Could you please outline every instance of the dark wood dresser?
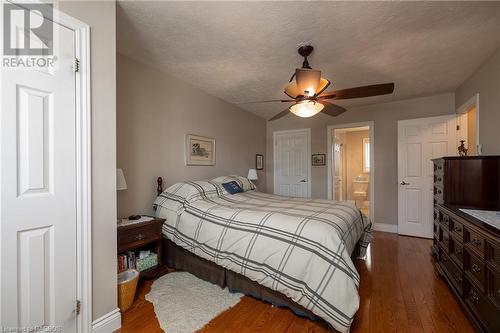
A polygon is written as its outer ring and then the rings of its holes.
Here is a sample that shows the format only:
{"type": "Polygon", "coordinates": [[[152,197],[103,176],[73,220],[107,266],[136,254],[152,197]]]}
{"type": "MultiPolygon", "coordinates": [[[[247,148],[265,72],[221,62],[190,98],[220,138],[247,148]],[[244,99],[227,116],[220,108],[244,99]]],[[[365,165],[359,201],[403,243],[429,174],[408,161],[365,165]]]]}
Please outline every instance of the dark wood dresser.
{"type": "Polygon", "coordinates": [[[438,272],[447,282],[470,317],[481,332],[500,332],[500,230],[473,217],[461,211],[460,208],[491,210],[500,210],[500,156],[483,156],[479,157],[447,157],[433,160],[434,164],[434,237],[432,251],[436,261],[436,268],[438,272]]]}

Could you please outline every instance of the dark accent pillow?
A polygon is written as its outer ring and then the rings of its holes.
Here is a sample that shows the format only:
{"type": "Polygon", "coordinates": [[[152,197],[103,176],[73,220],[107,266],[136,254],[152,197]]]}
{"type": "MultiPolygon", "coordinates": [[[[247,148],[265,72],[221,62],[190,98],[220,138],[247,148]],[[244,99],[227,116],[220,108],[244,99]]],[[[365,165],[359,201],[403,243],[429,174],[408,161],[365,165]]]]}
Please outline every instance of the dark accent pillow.
{"type": "Polygon", "coordinates": [[[228,192],[231,194],[235,194],[238,193],[243,192],[243,190],[238,184],[236,181],[230,181],[232,182],[223,183],[222,185],[226,190],[228,192]]]}

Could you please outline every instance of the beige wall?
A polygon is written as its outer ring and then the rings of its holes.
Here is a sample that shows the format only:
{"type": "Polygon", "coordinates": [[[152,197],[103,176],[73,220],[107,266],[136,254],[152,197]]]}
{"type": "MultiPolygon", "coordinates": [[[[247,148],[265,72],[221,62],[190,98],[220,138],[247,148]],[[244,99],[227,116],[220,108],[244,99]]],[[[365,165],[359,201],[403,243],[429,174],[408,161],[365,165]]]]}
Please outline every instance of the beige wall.
{"type": "MultiPolygon", "coordinates": [[[[369,138],[369,130],[364,130],[362,131],[357,131],[347,132],[345,138],[346,149],[347,167],[346,174],[347,192],[347,196],[348,200],[354,200],[353,194],[354,186],[353,182],[358,175],[362,175],[368,180],[370,180],[370,174],[363,173],[363,138],[369,138]]],[[[368,196],[365,200],[369,200],[368,196]]]]}
{"type": "Polygon", "coordinates": [[[93,257],[92,269],[93,297],[93,319],[96,319],[117,308],[116,267],[116,181],[115,173],[116,148],[116,87],[115,6],[115,1],[100,2],[86,1],[64,2],[60,1],[59,8],[64,12],[90,25],[91,29],[91,90],[92,98],[91,102],[92,114],[92,247],[93,257]]]}
{"type": "Polygon", "coordinates": [[[483,147],[483,155],[496,155],[500,154],[500,136],[499,132],[500,120],[500,48],[484,63],[456,90],[455,99],[457,108],[477,93],[479,93],[479,142],[483,147]]]}
{"type": "MultiPolygon", "coordinates": [[[[375,183],[375,222],[393,224],[397,224],[397,192],[398,188],[397,169],[397,120],[419,118],[455,113],[453,93],[444,94],[368,106],[348,108],[347,112],[338,117],[331,117],[321,114],[307,119],[289,115],[277,121],[268,122],[267,131],[267,158],[266,162],[267,178],[267,188],[268,192],[273,192],[273,144],[272,140],[274,131],[301,128],[311,128],[311,152],[326,153],[327,149],[327,125],[354,123],[365,121],[374,121],[374,169],[373,179],[375,183]]],[[[312,196],[316,198],[327,198],[327,167],[312,167],[312,196]]]]}
{"type": "MultiPolygon", "coordinates": [[[[118,215],[125,216],[136,213],[152,213],[152,203],[156,195],[155,186],[157,177],[162,176],[168,186],[178,181],[207,179],[226,174],[239,174],[247,176],[248,168],[255,168],[255,153],[265,153],[266,125],[265,120],[187,84],[154,68],[117,54],[117,92],[118,96],[117,127],[117,165],[124,170],[128,189],[118,193],[118,215]],[[185,136],[189,133],[216,138],[216,166],[185,166],[184,152],[185,136]]],[[[265,186],[265,173],[259,170],[257,186],[265,186]]]]}

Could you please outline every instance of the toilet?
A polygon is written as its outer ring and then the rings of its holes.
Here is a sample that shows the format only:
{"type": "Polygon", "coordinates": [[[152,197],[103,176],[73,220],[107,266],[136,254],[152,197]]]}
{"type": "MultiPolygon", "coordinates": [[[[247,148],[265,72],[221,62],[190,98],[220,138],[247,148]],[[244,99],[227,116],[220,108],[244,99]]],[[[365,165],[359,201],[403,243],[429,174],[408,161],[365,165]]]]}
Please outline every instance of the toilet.
{"type": "Polygon", "coordinates": [[[369,181],[366,177],[362,175],[359,175],[353,180],[352,185],[352,197],[354,200],[357,207],[363,207],[368,198],[369,181]]]}

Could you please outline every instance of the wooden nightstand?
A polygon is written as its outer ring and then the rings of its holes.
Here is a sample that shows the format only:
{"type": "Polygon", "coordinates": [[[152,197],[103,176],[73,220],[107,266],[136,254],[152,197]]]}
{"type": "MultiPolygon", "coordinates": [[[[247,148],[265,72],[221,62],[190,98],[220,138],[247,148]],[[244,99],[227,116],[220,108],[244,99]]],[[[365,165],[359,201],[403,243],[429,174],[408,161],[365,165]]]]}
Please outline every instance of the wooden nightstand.
{"type": "Polygon", "coordinates": [[[118,224],[117,233],[117,242],[118,254],[124,253],[128,251],[150,250],[157,254],[158,262],[157,266],[141,272],[139,276],[147,278],[154,278],[166,271],[166,267],[163,263],[162,258],[162,226],[166,219],[154,218],[155,219],[143,222],[133,223],[122,225],[118,224]]]}

